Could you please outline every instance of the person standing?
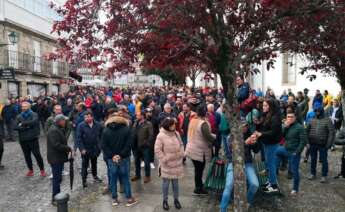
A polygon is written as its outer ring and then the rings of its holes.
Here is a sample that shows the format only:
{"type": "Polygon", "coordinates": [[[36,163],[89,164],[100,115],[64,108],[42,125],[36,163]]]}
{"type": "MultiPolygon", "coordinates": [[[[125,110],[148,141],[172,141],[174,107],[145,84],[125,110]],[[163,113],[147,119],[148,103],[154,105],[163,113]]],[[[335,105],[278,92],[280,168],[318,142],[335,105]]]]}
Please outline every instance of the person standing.
{"type": "Polygon", "coordinates": [[[3,118],[5,132],[4,135],[5,137],[7,133],[7,135],[6,140],[10,141],[14,141],[13,128],[14,123],[16,116],[15,105],[10,102],[10,100],[7,100],[3,109],[1,113],[1,117],[3,118]]]}
{"type": "Polygon", "coordinates": [[[137,119],[133,126],[133,129],[135,133],[134,143],[135,149],[134,147],[135,157],[135,176],[130,180],[135,181],[140,180],[141,176],[141,160],[145,161],[144,162],[145,175],[144,182],[145,184],[150,182],[151,180],[150,176],[151,169],[150,165],[151,157],[151,148],[152,150],[154,144],[153,135],[153,128],[152,123],[146,120],[145,114],[144,112],[140,112],[135,115],[137,119]]]}
{"type": "Polygon", "coordinates": [[[216,135],[216,141],[214,145],[213,157],[214,156],[216,156],[217,158],[221,145],[221,140],[219,134],[219,125],[221,120],[221,116],[219,113],[215,112],[215,109],[213,104],[208,104],[207,107],[207,113],[206,117],[211,128],[211,132],[216,135]]]}
{"type": "MultiPolygon", "coordinates": [[[[186,103],[184,104],[183,105],[183,110],[178,116],[178,125],[179,129],[178,130],[181,136],[184,147],[185,150],[188,140],[187,141],[188,136],[188,129],[190,121],[193,117],[194,116],[192,113],[190,106],[186,103]]],[[[183,160],[183,163],[185,163],[186,159],[185,157],[183,160]]]]}
{"type": "Polygon", "coordinates": [[[4,166],[2,164],[2,158],[4,150],[4,146],[3,139],[4,136],[2,135],[4,134],[2,130],[0,128],[0,170],[3,170],[4,168],[4,166]]]}
{"type": "Polygon", "coordinates": [[[324,115],[324,110],[321,106],[315,109],[316,118],[312,119],[310,123],[307,126],[307,132],[309,140],[310,147],[311,165],[309,180],[312,180],[316,178],[317,155],[319,151],[319,155],[322,165],[322,172],[321,183],[325,183],[327,179],[328,171],[328,149],[332,146],[334,139],[335,135],[335,131],[330,118],[324,115]]]}
{"type": "Polygon", "coordinates": [[[54,198],[56,194],[60,193],[60,185],[62,181],[62,175],[64,163],[68,161],[68,153],[72,152],[72,148],[68,146],[66,137],[64,132],[65,130],[67,118],[61,114],[59,114],[54,117],[53,124],[49,129],[47,135],[47,158],[48,162],[51,166],[53,176],[52,181],[52,205],[57,205],[54,198]]]}
{"type": "Polygon", "coordinates": [[[103,182],[97,175],[97,159],[100,154],[100,141],[102,133],[102,126],[98,122],[94,121],[92,112],[86,112],[84,116],[84,122],[80,123],[77,129],[77,147],[81,153],[82,159],[82,172],[81,170],[83,188],[87,188],[87,181],[86,183],[88,173],[87,170],[89,166],[91,160],[91,168],[93,177],[95,182],[103,182]]]}
{"type": "Polygon", "coordinates": [[[40,125],[37,113],[36,113],[31,110],[31,106],[29,102],[22,102],[21,106],[23,111],[17,116],[16,120],[15,129],[18,130],[19,138],[19,143],[22,149],[24,156],[28,169],[26,176],[31,177],[34,175],[33,167],[32,163],[31,154],[32,153],[36,159],[37,162],[40,169],[40,175],[45,178],[47,175],[44,169],[44,165],[39,146],[40,125]]]}
{"type": "Polygon", "coordinates": [[[176,123],[175,119],[169,117],[164,119],[162,123],[162,127],[159,134],[158,134],[155,146],[155,152],[157,156],[159,161],[160,166],[159,173],[160,177],[162,177],[163,181],[163,210],[169,210],[168,198],[169,188],[169,184],[172,184],[174,200],[174,204],[176,209],[181,209],[182,207],[179,201],[179,190],[178,179],[183,178],[183,165],[184,149],[182,141],[180,135],[176,131],[176,123]]]}
{"type": "Polygon", "coordinates": [[[212,153],[212,149],[211,148],[215,141],[217,135],[211,134],[211,128],[209,124],[206,120],[206,111],[203,105],[199,105],[197,109],[196,117],[191,120],[189,125],[188,134],[188,141],[185,153],[187,157],[189,157],[192,161],[194,166],[195,178],[195,184],[194,195],[203,195],[208,194],[204,187],[202,179],[203,177],[203,172],[205,168],[206,162],[210,161],[212,153]]]}
{"type": "Polygon", "coordinates": [[[117,190],[117,180],[119,179],[123,186],[124,190],[127,200],[126,206],[131,206],[137,203],[137,201],[132,195],[130,182],[129,178],[130,170],[130,162],[131,146],[133,138],[132,132],[129,126],[129,122],[125,118],[115,115],[110,117],[105,123],[105,128],[102,134],[102,139],[101,146],[103,153],[104,158],[107,162],[108,170],[110,178],[110,188],[112,195],[112,206],[118,206],[119,204],[117,190]]]}
{"type": "Polygon", "coordinates": [[[293,188],[290,195],[296,195],[299,191],[299,184],[300,180],[299,173],[299,166],[302,152],[307,142],[307,137],[306,132],[304,126],[299,123],[296,116],[295,111],[291,110],[287,112],[286,120],[283,127],[283,137],[285,138],[285,142],[284,146],[279,146],[276,152],[277,158],[277,167],[280,163],[280,159],[287,158],[289,162],[289,170],[292,174],[293,182],[293,188]]]}
{"type": "Polygon", "coordinates": [[[333,99],[333,103],[332,106],[329,107],[328,115],[331,119],[332,123],[337,131],[341,128],[343,120],[343,111],[338,99],[333,99]]]}
{"type": "Polygon", "coordinates": [[[274,100],[265,100],[263,103],[263,121],[259,128],[254,133],[258,138],[260,143],[261,141],[264,145],[266,170],[267,168],[268,172],[268,176],[269,180],[264,187],[263,191],[267,193],[277,192],[279,191],[277,179],[277,163],[276,152],[279,146],[279,142],[281,141],[282,135],[281,119],[280,114],[277,110],[278,110],[275,105],[274,100]]]}

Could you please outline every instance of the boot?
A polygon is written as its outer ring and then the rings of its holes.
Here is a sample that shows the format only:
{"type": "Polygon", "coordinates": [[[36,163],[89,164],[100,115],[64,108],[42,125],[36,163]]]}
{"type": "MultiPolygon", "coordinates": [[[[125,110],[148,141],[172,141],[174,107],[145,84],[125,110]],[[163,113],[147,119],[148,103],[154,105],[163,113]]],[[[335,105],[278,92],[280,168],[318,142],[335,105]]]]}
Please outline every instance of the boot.
{"type": "Polygon", "coordinates": [[[182,208],[182,207],[178,199],[175,199],[174,202],[175,208],[179,210],[182,208]]]}
{"type": "Polygon", "coordinates": [[[165,210],[169,210],[170,207],[169,206],[167,201],[163,201],[163,209],[165,210]]]}
{"type": "Polygon", "coordinates": [[[144,181],[145,184],[150,182],[151,180],[151,178],[150,177],[146,177],[145,176],[144,181]]]}

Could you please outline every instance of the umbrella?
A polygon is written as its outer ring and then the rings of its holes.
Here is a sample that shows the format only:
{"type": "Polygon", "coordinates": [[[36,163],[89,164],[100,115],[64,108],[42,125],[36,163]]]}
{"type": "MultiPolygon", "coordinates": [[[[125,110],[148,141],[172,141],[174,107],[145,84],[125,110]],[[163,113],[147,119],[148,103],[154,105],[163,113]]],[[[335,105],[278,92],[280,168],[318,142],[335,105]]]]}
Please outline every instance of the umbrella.
{"type": "Polygon", "coordinates": [[[71,173],[69,173],[70,179],[70,187],[72,191],[73,189],[74,173],[74,158],[72,157],[71,156],[69,160],[70,164],[70,168],[69,172],[71,173]]]}

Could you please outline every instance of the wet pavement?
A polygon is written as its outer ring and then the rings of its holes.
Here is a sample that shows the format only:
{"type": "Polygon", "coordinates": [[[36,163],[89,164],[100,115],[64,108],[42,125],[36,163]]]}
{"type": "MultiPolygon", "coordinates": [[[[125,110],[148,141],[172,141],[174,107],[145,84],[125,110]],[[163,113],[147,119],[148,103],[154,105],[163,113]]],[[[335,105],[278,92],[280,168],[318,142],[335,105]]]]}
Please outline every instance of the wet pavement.
{"type": "MultiPolygon", "coordinates": [[[[284,196],[268,196],[258,193],[255,200],[252,211],[282,211],[287,212],[310,211],[330,212],[337,211],[341,212],[345,211],[345,179],[336,179],[331,178],[339,172],[341,152],[339,148],[336,152],[329,152],[330,172],[327,184],[320,184],[320,166],[318,163],[318,175],[316,180],[312,181],[307,180],[309,164],[301,162],[301,179],[300,194],[296,197],[289,196],[292,181],[286,179],[286,172],[282,172],[279,176],[279,180],[284,196]]],[[[4,171],[0,171],[0,212],[55,212],[56,208],[51,206],[51,179],[40,177],[38,168],[34,159],[35,176],[30,178],[24,176],[27,170],[25,164],[22,152],[17,142],[6,142],[3,163],[6,167],[4,171]]],[[[125,207],[125,200],[122,193],[120,196],[120,205],[116,207],[111,206],[111,200],[110,195],[102,195],[103,188],[104,184],[94,183],[90,174],[88,181],[88,188],[82,190],[81,183],[81,178],[78,172],[81,165],[79,156],[75,163],[75,185],[72,192],[69,188],[69,177],[65,175],[62,185],[62,191],[71,194],[71,199],[69,203],[69,212],[110,212],[114,211],[127,212],[158,212],[163,211],[162,206],[162,201],[161,180],[157,175],[157,169],[152,170],[152,181],[147,184],[140,182],[131,183],[134,196],[139,199],[139,203],[129,208],[125,207]]],[[[183,212],[212,212],[219,211],[218,207],[220,196],[213,194],[203,197],[197,197],[192,195],[194,187],[194,173],[192,164],[188,161],[185,167],[185,177],[181,180],[179,185],[180,191],[180,200],[183,212]]],[[[50,174],[50,168],[46,161],[46,142],[43,136],[40,141],[42,155],[44,159],[48,174],[50,174]]],[[[98,165],[99,176],[106,181],[106,171],[104,162],[100,155],[98,165]]],[[[170,211],[177,211],[173,206],[172,194],[169,195],[170,211]]],[[[65,170],[68,170],[68,164],[65,164],[65,170]]]]}

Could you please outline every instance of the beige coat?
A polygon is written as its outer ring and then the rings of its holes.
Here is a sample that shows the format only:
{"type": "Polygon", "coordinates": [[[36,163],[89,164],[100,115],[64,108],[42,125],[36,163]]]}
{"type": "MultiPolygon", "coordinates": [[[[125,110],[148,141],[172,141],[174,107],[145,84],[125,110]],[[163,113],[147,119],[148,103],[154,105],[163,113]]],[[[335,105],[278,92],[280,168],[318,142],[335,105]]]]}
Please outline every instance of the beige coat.
{"type": "MultiPolygon", "coordinates": [[[[188,132],[188,141],[185,154],[190,158],[194,160],[202,162],[206,161],[210,161],[212,153],[212,145],[205,138],[202,133],[201,127],[204,122],[209,123],[204,120],[198,119],[199,118],[195,118],[190,121],[188,132]]],[[[215,135],[211,135],[214,137],[215,139],[215,135]]]]}
{"type": "Polygon", "coordinates": [[[183,177],[183,165],[184,149],[182,141],[178,133],[176,132],[171,132],[164,130],[166,129],[161,128],[160,132],[157,137],[155,144],[155,153],[158,158],[160,166],[161,177],[169,179],[177,179],[183,177]]]}

